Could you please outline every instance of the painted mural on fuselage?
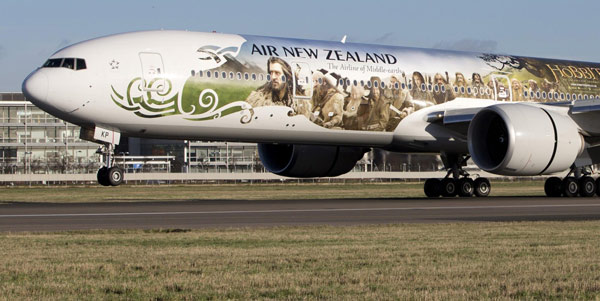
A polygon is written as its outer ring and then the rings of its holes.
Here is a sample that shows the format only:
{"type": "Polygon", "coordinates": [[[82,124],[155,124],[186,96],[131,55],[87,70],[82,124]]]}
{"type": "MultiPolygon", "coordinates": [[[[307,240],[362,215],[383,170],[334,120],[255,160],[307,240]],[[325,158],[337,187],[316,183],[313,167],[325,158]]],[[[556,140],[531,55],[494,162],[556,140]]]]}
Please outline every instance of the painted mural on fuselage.
{"type": "Polygon", "coordinates": [[[252,122],[253,109],[258,107],[281,106],[290,107],[290,116],[299,115],[324,128],[334,130],[393,131],[403,118],[423,108],[451,101],[458,98],[489,99],[501,101],[557,102],[599,97],[600,64],[499,55],[360,44],[249,36],[243,35],[226,45],[207,45],[199,41],[196,56],[197,61],[191,62],[189,76],[179,91],[174,91],[175,85],[158,70],[144,70],[146,75],[132,79],[125,91],[119,91],[113,84],[111,97],[115,104],[141,117],[152,118],[175,115],[193,121],[204,121],[243,111],[240,123],[252,122]]]}

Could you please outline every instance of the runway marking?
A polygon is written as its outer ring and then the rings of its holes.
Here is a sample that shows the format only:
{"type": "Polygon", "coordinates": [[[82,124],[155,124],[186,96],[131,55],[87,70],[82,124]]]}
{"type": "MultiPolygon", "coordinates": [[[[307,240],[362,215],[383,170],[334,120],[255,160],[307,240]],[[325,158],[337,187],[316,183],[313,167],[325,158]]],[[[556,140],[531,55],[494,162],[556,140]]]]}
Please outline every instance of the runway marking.
{"type": "Polygon", "coordinates": [[[242,210],[220,211],[212,211],[160,212],[125,212],[121,213],[117,212],[113,213],[68,213],[46,214],[28,214],[0,215],[1,218],[45,217],[69,217],[92,216],[127,216],[150,215],[183,215],[206,214],[233,214],[256,213],[283,213],[306,212],[322,212],[365,211],[407,211],[430,210],[448,210],[471,209],[495,209],[518,208],[554,208],[577,207],[600,207],[600,204],[566,204],[562,205],[559,204],[555,205],[513,205],[471,206],[415,207],[399,207],[377,208],[352,208],[308,209],[292,209],[270,210],[242,210]]]}

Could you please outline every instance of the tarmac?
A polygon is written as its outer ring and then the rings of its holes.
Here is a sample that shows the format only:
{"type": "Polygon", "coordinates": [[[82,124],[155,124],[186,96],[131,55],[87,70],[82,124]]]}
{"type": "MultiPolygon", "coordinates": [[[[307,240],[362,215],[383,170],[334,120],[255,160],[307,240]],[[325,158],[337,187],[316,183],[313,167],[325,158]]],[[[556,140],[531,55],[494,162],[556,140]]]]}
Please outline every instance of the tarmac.
{"type": "Polygon", "coordinates": [[[199,200],[158,202],[112,203],[17,203],[0,204],[0,232],[36,231],[55,231],[101,229],[188,229],[234,227],[264,227],[298,225],[347,225],[370,224],[413,223],[490,222],[509,221],[563,221],[600,220],[600,198],[494,197],[485,198],[448,198],[430,199],[426,198],[352,199],[337,199],[260,200],[256,201],[238,200],[200,201],[199,200]]]}

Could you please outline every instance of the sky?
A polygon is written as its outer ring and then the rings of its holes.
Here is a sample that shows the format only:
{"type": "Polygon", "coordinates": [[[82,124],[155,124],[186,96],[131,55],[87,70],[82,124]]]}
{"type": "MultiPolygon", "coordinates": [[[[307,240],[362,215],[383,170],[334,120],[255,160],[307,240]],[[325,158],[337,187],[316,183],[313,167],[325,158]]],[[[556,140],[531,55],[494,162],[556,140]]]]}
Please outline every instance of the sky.
{"type": "Polygon", "coordinates": [[[597,18],[600,7],[600,1],[567,0],[473,1],[379,1],[375,0],[361,1],[264,1],[180,1],[148,0],[62,1],[1,0],[0,8],[0,92],[19,92],[24,78],[58,49],[83,40],[106,35],[131,31],[167,29],[247,34],[338,41],[346,34],[348,42],[488,52],[519,55],[600,62],[600,43],[597,18]]]}

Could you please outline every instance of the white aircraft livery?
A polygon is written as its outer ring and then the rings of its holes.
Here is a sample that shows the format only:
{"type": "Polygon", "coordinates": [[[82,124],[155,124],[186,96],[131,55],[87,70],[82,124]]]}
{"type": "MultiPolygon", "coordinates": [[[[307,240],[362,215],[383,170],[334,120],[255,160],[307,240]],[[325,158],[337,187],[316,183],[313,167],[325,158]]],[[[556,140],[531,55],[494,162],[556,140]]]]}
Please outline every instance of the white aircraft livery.
{"type": "Polygon", "coordinates": [[[113,35],[81,42],[59,50],[25,79],[22,89],[28,100],[49,113],[82,127],[81,138],[104,144],[104,166],[97,173],[101,185],[120,185],[124,172],[115,165],[112,154],[121,134],[128,136],[174,139],[258,142],[259,155],[265,167],[273,173],[291,177],[330,177],[346,173],[372,148],[411,153],[440,153],[447,172],[445,179],[427,179],[424,189],[427,196],[487,196],[491,188],[487,178],[472,179],[463,168],[469,158],[481,169],[494,174],[528,176],[570,171],[565,178],[551,177],[544,183],[547,196],[594,196],[600,183],[591,177],[593,164],[600,163],[600,64],[594,63],[477,53],[256,36],[178,31],[149,31],[113,35]]]}

